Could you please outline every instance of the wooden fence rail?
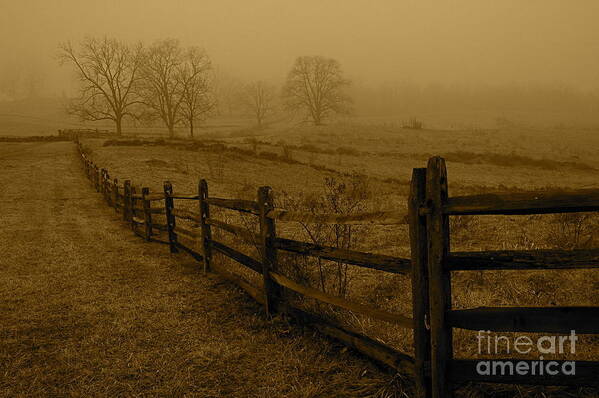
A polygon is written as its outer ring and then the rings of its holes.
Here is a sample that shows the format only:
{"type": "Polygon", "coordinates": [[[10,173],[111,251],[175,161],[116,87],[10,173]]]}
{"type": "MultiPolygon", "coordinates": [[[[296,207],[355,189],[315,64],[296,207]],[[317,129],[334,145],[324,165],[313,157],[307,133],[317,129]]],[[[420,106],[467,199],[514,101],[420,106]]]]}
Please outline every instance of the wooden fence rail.
{"type": "MultiPolygon", "coordinates": [[[[507,269],[518,270],[541,269],[597,268],[599,250],[547,251],[499,251],[464,253],[451,253],[449,247],[449,216],[459,215],[512,214],[537,214],[594,211],[599,210],[599,190],[584,190],[572,192],[532,192],[512,194],[462,196],[453,198],[448,196],[446,167],[444,159],[435,156],[429,160],[426,172],[426,205],[420,208],[419,213],[427,216],[429,245],[428,256],[428,267],[431,326],[431,397],[438,398],[451,396],[453,388],[460,383],[468,381],[481,381],[497,383],[571,385],[599,384],[599,361],[576,361],[577,371],[575,375],[546,375],[542,374],[481,376],[477,370],[477,360],[457,360],[453,358],[452,328],[479,330],[519,332],[567,333],[572,330],[585,334],[599,334],[599,307],[556,307],[544,308],[517,307],[475,308],[458,310],[452,309],[451,275],[454,270],[492,270],[507,269]]],[[[516,359],[494,359],[514,363],[516,359]]]]}
{"type": "Polygon", "coordinates": [[[599,211],[599,189],[570,192],[537,192],[449,197],[445,161],[439,157],[430,158],[426,168],[413,169],[407,213],[393,211],[356,214],[309,214],[274,207],[270,187],[259,187],[255,201],[210,197],[206,180],[199,180],[197,193],[175,193],[171,182],[165,181],[162,192],[152,192],[146,187],[138,187],[126,179],[121,186],[116,178],[111,180],[107,170],[99,169],[84,152],[79,142],[78,148],[86,175],[97,191],[102,193],[107,203],[118,211],[134,232],[146,240],[169,244],[172,254],[182,250],[201,262],[205,272],[213,270],[237,284],[263,306],[267,315],[284,312],[384,364],[413,377],[418,397],[446,398],[451,396],[455,387],[467,381],[480,382],[561,385],[599,385],[599,361],[577,361],[577,376],[482,376],[476,372],[477,360],[453,358],[453,328],[476,330],[568,333],[571,329],[581,333],[599,334],[599,307],[555,307],[549,308],[513,307],[452,309],[451,277],[453,271],[513,270],[599,268],[599,249],[565,251],[561,250],[459,252],[450,252],[449,216],[458,215],[509,214],[534,214],[583,211],[599,211]],[[278,265],[279,250],[410,277],[412,289],[410,316],[385,311],[348,300],[299,283],[282,274],[278,265]],[[389,225],[408,224],[411,255],[409,259],[318,245],[277,236],[276,222],[289,222],[350,225],[361,224],[389,225]],[[284,299],[285,289],[316,300],[413,331],[413,355],[402,353],[375,340],[302,309],[284,299]],[[211,206],[257,216],[259,232],[210,217],[211,206]],[[257,287],[212,260],[214,250],[261,276],[262,281],[257,287]],[[212,227],[232,234],[258,249],[259,258],[254,258],[212,237],[212,227]],[[197,201],[197,211],[175,205],[178,200],[197,201]],[[157,222],[154,216],[164,217],[164,224],[157,222]],[[168,240],[160,239],[161,232],[166,232],[168,240]],[[154,202],[163,202],[163,207],[153,207],[154,202]]]}

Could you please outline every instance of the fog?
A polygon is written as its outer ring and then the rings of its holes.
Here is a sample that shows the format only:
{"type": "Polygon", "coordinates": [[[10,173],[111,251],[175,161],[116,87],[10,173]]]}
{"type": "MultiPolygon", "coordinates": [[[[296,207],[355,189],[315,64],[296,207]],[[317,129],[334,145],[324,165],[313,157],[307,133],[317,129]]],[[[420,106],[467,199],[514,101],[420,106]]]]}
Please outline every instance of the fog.
{"type": "Polygon", "coordinates": [[[0,1],[0,43],[3,55],[0,59],[0,98],[9,99],[17,91],[22,96],[70,96],[75,88],[69,66],[60,67],[56,59],[57,44],[69,40],[76,43],[86,36],[111,36],[127,41],[151,42],[166,37],[178,38],[184,45],[197,45],[205,48],[217,68],[242,80],[263,79],[278,83],[284,79],[295,58],[300,55],[322,55],[337,59],[356,87],[377,88],[393,83],[403,85],[457,87],[462,91],[477,90],[483,87],[550,87],[554,90],[596,92],[599,85],[599,38],[597,24],[599,3],[595,1],[483,1],[477,0],[453,2],[380,0],[374,1],[283,1],[271,0],[235,1],[206,1],[106,0],[101,2],[76,0],[36,1],[0,1]]]}

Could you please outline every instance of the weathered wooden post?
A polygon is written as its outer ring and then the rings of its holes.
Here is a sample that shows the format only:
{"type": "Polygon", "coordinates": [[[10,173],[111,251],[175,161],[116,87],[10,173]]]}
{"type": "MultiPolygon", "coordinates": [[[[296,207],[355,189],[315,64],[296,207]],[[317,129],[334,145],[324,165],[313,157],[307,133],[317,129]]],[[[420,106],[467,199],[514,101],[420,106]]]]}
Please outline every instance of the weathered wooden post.
{"type": "Polygon", "coordinates": [[[107,171],[106,187],[107,197],[107,201],[108,205],[112,207],[114,205],[113,202],[113,195],[112,190],[113,186],[112,181],[108,172],[107,171]]]}
{"type": "Polygon", "coordinates": [[[145,231],[145,235],[144,237],[146,241],[150,241],[152,234],[152,222],[151,207],[151,203],[148,198],[149,192],[149,188],[145,186],[142,190],[142,195],[144,215],[145,231]]]}
{"type": "Polygon", "coordinates": [[[420,208],[425,204],[426,190],[426,168],[415,168],[412,173],[411,188],[408,203],[412,272],[411,278],[412,286],[412,302],[414,326],[413,338],[414,340],[415,376],[416,396],[420,398],[430,398],[430,378],[426,373],[427,361],[430,365],[430,332],[428,327],[429,317],[428,259],[427,254],[428,247],[426,215],[419,214],[420,208]]]}
{"type": "Polygon", "coordinates": [[[95,169],[94,171],[95,177],[94,181],[96,190],[98,192],[100,192],[100,170],[97,165],[94,165],[95,169]]]}
{"type": "Polygon", "coordinates": [[[111,193],[111,187],[110,176],[107,170],[105,172],[104,188],[106,201],[109,206],[112,206],[111,193]]]}
{"type": "Polygon", "coordinates": [[[431,374],[432,384],[431,389],[433,398],[446,398],[451,396],[451,387],[447,378],[449,364],[453,357],[452,346],[452,329],[447,322],[447,314],[451,309],[451,287],[449,271],[443,266],[449,251],[449,227],[448,216],[443,214],[443,207],[447,201],[448,193],[446,168],[444,159],[440,157],[429,158],[426,174],[426,201],[427,205],[428,259],[431,342],[431,374]]]}
{"type": "Polygon", "coordinates": [[[130,201],[129,207],[130,213],[130,217],[129,221],[130,221],[131,228],[135,233],[136,231],[136,223],[135,219],[136,215],[136,200],[135,196],[137,192],[136,186],[132,185],[131,185],[130,189],[130,193],[129,197],[130,201]]]}
{"type": "Polygon", "coordinates": [[[206,179],[200,179],[198,186],[199,209],[200,217],[201,238],[203,253],[203,264],[204,272],[208,272],[210,270],[211,252],[211,228],[207,221],[210,217],[209,205],[207,201],[208,197],[208,188],[206,179]]]}
{"type": "Polygon", "coordinates": [[[98,167],[97,167],[96,171],[97,171],[96,181],[97,187],[97,191],[100,193],[102,193],[101,189],[102,189],[101,183],[102,177],[102,169],[98,167]]]}
{"type": "Polygon", "coordinates": [[[174,208],[174,201],[172,197],[173,190],[171,182],[166,181],[164,184],[165,206],[166,223],[168,235],[170,252],[173,253],[177,253],[178,251],[176,243],[177,243],[177,237],[174,229],[176,225],[175,217],[172,213],[172,209],[174,208]]]}
{"type": "Polygon", "coordinates": [[[116,177],[113,181],[112,189],[113,191],[113,204],[116,212],[118,213],[120,204],[119,201],[119,191],[118,180],[116,177]]]}
{"type": "Polygon", "coordinates": [[[105,200],[105,184],[106,170],[103,168],[101,168],[100,171],[100,177],[99,184],[100,192],[104,198],[105,200]]]}
{"type": "Polygon", "coordinates": [[[107,185],[110,183],[109,178],[110,180],[110,175],[108,174],[108,170],[104,169],[104,181],[102,181],[102,182],[104,186],[103,188],[104,192],[104,199],[105,197],[106,201],[109,201],[108,194],[108,189],[111,188],[107,185]]]}
{"type": "Polygon", "coordinates": [[[127,221],[129,220],[129,216],[130,192],[131,182],[130,180],[126,180],[124,181],[123,194],[122,208],[123,210],[123,221],[127,221]]]}
{"type": "Polygon", "coordinates": [[[106,170],[103,168],[100,169],[99,187],[99,191],[104,198],[105,200],[105,192],[104,190],[105,186],[104,181],[105,183],[105,178],[106,170]]]}
{"type": "Polygon", "coordinates": [[[270,277],[270,270],[277,270],[277,254],[274,245],[276,237],[276,229],[274,219],[267,217],[269,211],[274,208],[271,188],[267,186],[259,188],[257,197],[260,223],[260,243],[262,268],[264,289],[265,309],[267,316],[272,316],[276,310],[280,296],[280,290],[278,286],[270,277]]]}

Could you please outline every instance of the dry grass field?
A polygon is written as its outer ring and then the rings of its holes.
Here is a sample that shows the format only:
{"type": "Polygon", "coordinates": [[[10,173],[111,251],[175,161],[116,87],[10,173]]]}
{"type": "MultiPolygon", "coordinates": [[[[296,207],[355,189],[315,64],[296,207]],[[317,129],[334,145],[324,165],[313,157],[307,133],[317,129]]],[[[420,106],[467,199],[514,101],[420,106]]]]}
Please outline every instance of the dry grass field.
{"type": "Polygon", "coordinates": [[[42,1],[0,1],[0,109],[0,398],[51,397],[346,398],[599,398],[599,0],[489,1],[191,1],[42,1]]]}
{"type": "Polygon", "coordinates": [[[2,255],[0,261],[0,397],[138,397],[142,396],[249,397],[327,397],[400,396],[411,388],[399,378],[382,372],[369,362],[283,320],[266,321],[258,305],[251,302],[236,288],[214,276],[199,274],[197,265],[184,255],[170,256],[165,247],[140,241],[102,201],[84,177],[72,143],[52,143],[2,144],[0,152],[0,195],[3,205],[0,210],[2,255]]]}
{"type": "MultiPolygon", "coordinates": [[[[1,395],[6,396],[87,396],[378,397],[411,396],[411,383],[284,319],[266,320],[259,307],[237,289],[212,275],[202,276],[197,263],[183,253],[172,257],[165,246],[143,243],[102,201],[85,180],[72,143],[4,143],[0,153],[2,193],[3,249],[0,271],[2,306],[0,328],[1,395]]],[[[323,127],[281,126],[260,130],[228,128],[207,129],[195,140],[166,140],[153,134],[137,134],[117,140],[83,140],[84,148],[97,164],[109,170],[112,178],[128,179],[159,193],[165,180],[171,181],[176,192],[196,193],[199,178],[207,178],[211,196],[254,199],[258,186],[271,185],[278,206],[308,211],[405,210],[412,167],[425,167],[428,156],[440,154],[447,159],[450,195],[528,189],[599,188],[598,131],[520,128],[459,130],[409,130],[392,123],[339,123],[323,127]]],[[[599,275],[592,270],[567,271],[503,271],[458,273],[454,279],[454,308],[465,308],[486,305],[599,305],[599,275]]],[[[599,247],[599,219],[595,216],[546,216],[459,217],[452,220],[452,250],[478,250],[599,247]]],[[[390,311],[411,315],[409,279],[324,262],[317,263],[286,255],[281,262],[287,275],[349,298],[390,311]]],[[[348,245],[361,250],[404,257],[410,256],[407,225],[354,227],[348,245]]],[[[411,334],[388,325],[304,300],[302,305],[410,354],[411,334]]],[[[595,389],[481,385],[459,389],[463,397],[596,397],[595,389]]],[[[330,231],[287,224],[278,226],[278,234],[302,240],[331,239],[330,231]]],[[[454,337],[458,357],[476,357],[475,334],[459,330],[454,337]]],[[[596,337],[581,335],[575,359],[590,360],[598,358],[599,342],[596,337]]],[[[254,221],[221,211],[216,218],[243,222],[251,229],[254,221]]],[[[234,246],[255,257],[256,247],[234,246]]],[[[250,281],[258,284],[260,278],[238,269],[250,281]]]]}
{"type": "MultiPolygon", "coordinates": [[[[166,140],[140,136],[111,141],[89,140],[83,143],[96,163],[108,169],[113,177],[132,179],[136,183],[160,192],[164,180],[170,180],[177,192],[196,192],[198,179],[207,178],[211,196],[254,199],[258,186],[272,186],[278,206],[310,211],[330,209],[333,193],[337,192],[339,200],[356,205],[363,210],[390,210],[405,209],[412,167],[424,167],[429,156],[438,154],[447,158],[450,195],[488,192],[599,187],[599,160],[594,149],[599,147],[598,131],[584,129],[509,127],[501,129],[447,130],[409,130],[392,123],[370,124],[340,123],[321,127],[276,127],[260,131],[244,130],[225,134],[207,133],[195,140],[166,140]],[[341,186],[344,192],[334,191],[341,186]]],[[[454,279],[454,308],[507,305],[538,306],[598,305],[599,275],[591,269],[570,271],[503,271],[458,273],[454,279]]],[[[452,219],[452,250],[483,250],[599,247],[599,220],[596,215],[499,216],[461,217],[452,219]]],[[[289,275],[367,304],[408,315],[411,309],[409,280],[400,276],[391,277],[367,270],[346,268],[338,276],[335,264],[318,264],[327,274],[328,285],[315,276],[315,264],[289,256],[283,262],[289,275]]],[[[406,226],[373,226],[352,230],[352,247],[371,252],[407,257],[410,253],[406,226]]],[[[410,352],[411,336],[407,333],[361,317],[304,302],[308,306],[404,352],[410,352]]],[[[547,388],[513,389],[494,386],[488,389],[463,389],[462,394],[484,397],[485,391],[512,396],[516,391],[527,396],[595,396],[596,390],[547,388]]],[[[477,348],[475,334],[459,330],[454,338],[458,357],[475,357],[477,348]]],[[[583,336],[575,357],[580,360],[596,359],[599,347],[596,336],[583,336]]],[[[278,227],[281,235],[308,241],[314,231],[286,225],[278,227]]],[[[234,215],[223,212],[220,217],[230,221],[234,215]]],[[[245,247],[247,254],[256,255],[255,248],[245,247]]]]}

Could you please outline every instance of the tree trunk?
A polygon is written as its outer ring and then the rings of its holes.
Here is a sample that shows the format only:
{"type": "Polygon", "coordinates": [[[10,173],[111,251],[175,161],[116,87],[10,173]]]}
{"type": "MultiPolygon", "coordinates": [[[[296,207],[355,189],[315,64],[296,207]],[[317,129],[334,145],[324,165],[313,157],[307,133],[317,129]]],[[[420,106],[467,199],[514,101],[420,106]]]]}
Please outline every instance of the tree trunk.
{"type": "Polygon", "coordinates": [[[322,114],[321,113],[320,109],[318,106],[314,106],[314,107],[311,111],[312,118],[314,123],[314,125],[319,126],[322,124],[321,119],[322,114]]]}
{"type": "Polygon", "coordinates": [[[193,138],[194,136],[194,128],[193,119],[191,119],[189,120],[190,132],[190,137],[193,138]]]}
{"type": "Polygon", "coordinates": [[[123,135],[122,134],[122,117],[118,116],[117,116],[115,121],[116,127],[116,134],[119,136],[123,135]]]}
{"type": "Polygon", "coordinates": [[[166,127],[168,127],[169,138],[174,138],[174,125],[170,124],[166,127]]]}

